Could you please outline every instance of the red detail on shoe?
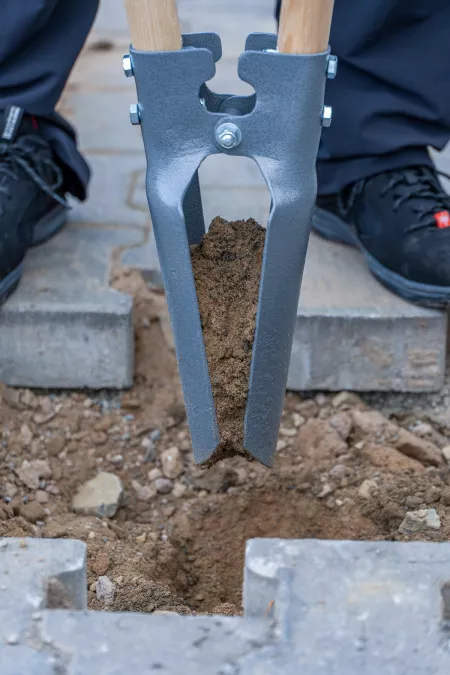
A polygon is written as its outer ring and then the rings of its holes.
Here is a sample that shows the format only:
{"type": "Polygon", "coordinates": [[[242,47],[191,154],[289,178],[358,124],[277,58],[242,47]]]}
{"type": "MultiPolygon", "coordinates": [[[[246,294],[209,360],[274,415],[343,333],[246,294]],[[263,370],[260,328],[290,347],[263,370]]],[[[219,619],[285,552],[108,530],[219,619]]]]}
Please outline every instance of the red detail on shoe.
{"type": "Polygon", "coordinates": [[[35,116],[31,116],[31,120],[33,128],[37,131],[39,128],[39,124],[37,118],[35,116]]]}
{"type": "Polygon", "coordinates": [[[436,221],[437,227],[440,229],[442,229],[450,227],[450,212],[446,210],[434,214],[434,217],[436,221]]]}

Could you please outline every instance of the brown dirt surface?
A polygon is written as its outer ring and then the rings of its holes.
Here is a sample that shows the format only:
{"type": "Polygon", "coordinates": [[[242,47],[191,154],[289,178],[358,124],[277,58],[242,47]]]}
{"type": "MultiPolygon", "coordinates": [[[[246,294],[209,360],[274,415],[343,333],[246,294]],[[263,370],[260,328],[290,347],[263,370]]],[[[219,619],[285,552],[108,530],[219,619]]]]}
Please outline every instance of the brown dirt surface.
{"type": "Polygon", "coordinates": [[[243,447],[244,433],[244,420],[248,391],[248,384],[254,339],[260,277],[266,231],[253,220],[230,222],[218,217],[212,223],[201,244],[192,247],[191,255],[207,356],[220,434],[220,444],[208,464],[212,464],[227,457],[239,456],[250,457],[243,447]]]}
{"type": "MultiPolygon", "coordinates": [[[[450,421],[448,389],[440,396],[407,397],[306,394],[287,394],[274,469],[235,456],[207,469],[195,466],[181,396],[175,356],[167,336],[165,296],[149,290],[137,274],[124,271],[114,277],[115,286],[135,296],[136,374],[134,387],[128,392],[87,392],[33,391],[0,386],[0,536],[77,538],[88,544],[88,597],[90,609],[156,612],[204,613],[217,612],[229,614],[242,612],[241,590],[246,539],[264,537],[448,541],[450,537],[450,474],[441,449],[450,444],[450,421]],[[81,486],[101,471],[118,475],[124,487],[124,501],[113,518],[75,515],[71,508],[72,499],[81,486]],[[440,529],[426,529],[409,537],[398,530],[408,510],[435,509],[440,519],[440,529]],[[114,593],[107,602],[97,590],[106,576],[114,593]]],[[[63,604],[58,593],[51,603],[63,604]]]]}

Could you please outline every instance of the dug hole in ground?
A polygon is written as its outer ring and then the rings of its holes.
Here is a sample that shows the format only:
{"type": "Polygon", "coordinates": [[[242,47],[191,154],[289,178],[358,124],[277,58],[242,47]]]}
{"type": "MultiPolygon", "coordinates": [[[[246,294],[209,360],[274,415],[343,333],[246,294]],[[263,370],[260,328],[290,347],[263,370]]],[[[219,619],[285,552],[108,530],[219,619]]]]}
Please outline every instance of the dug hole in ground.
{"type": "MultiPolygon", "coordinates": [[[[89,608],[122,611],[240,614],[245,541],[254,537],[448,541],[450,533],[450,481],[446,457],[450,459],[450,401],[448,385],[437,395],[356,395],[351,393],[286,395],[275,466],[271,470],[240,455],[223,460],[207,470],[194,466],[164,295],[148,289],[137,272],[116,268],[112,285],[135,296],[136,372],[134,388],[126,392],[42,392],[2,387],[0,411],[0,536],[23,537],[76,538],[87,542],[89,608]]],[[[245,396],[241,375],[247,373],[251,357],[252,331],[248,327],[255,313],[254,303],[231,302],[225,286],[217,290],[217,305],[232,334],[240,340],[239,349],[207,336],[208,325],[215,322],[209,282],[201,279],[202,271],[208,272],[208,252],[237,275],[236,254],[239,250],[235,224],[222,225],[228,243],[225,251],[218,240],[192,252],[210,365],[218,347],[225,350],[215,365],[213,385],[217,403],[221,396],[232,394],[232,405],[225,396],[218,405],[220,430],[229,440],[239,427],[245,396]],[[232,368],[231,389],[227,389],[230,358],[241,362],[241,371],[232,368]]],[[[253,299],[259,281],[249,256],[240,267],[247,281],[239,286],[253,299]]],[[[250,227],[255,259],[261,261],[261,234],[252,220],[250,227]]],[[[239,438],[231,453],[229,441],[223,447],[228,455],[239,450],[239,438]]]]}

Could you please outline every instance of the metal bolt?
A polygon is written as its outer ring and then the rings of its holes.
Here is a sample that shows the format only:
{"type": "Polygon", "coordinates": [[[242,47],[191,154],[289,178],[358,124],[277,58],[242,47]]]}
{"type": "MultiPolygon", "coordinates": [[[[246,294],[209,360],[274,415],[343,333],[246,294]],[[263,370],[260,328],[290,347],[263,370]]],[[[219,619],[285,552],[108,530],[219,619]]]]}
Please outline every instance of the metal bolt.
{"type": "Polygon", "coordinates": [[[130,121],[132,125],[139,125],[140,123],[140,117],[139,108],[138,104],[131,104],[129,110],[130,121]]]}
{"type": "Polygon", "coordinates": [[[321,117],[322,125],[322,126],[327,128],[331,126],[332,118],[332,107],[330,106],[325,105],[323,108],[321,117]]]}
{"type": "Polygon", "coordinates": [[[125,54],[123,57],[122,61],[124,73],[125,73],[126,77],[133,77],[134,75],[132,63],[131,58],[129,54],[125,54]]]}
{"type": "Polygon", "coordinates": [[[233,123],[222,123],[215,129],[215,138],[218,145],[223,148],[229,150],[236,148],[242,142],[242,133],[239,127],[233,123]]]}
{"type": "Polygon", "coordinates": [[[338,68],[338,60],[337,56],[333,55],[329,55],[327,61],[327,69],[326,74],[328,79],[333,79],[336,77],[338,68]]]}

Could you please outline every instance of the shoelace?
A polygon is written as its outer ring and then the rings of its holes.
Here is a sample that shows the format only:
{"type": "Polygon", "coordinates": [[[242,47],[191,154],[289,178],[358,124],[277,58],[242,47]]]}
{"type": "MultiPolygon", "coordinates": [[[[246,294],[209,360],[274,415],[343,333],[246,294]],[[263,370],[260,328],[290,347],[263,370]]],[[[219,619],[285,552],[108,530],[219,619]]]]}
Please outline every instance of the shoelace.
{"type": "MultiPolygon", "coordinates": [[[[393,210],[397,212],[401,205],[409,201],[411,210],[417,217],[418,221],[410,225],[406,230],[410,232],[436,225],[433,216],[440,211],[450,211],[450,197],[439,184],[437,177],[441,176],[450,180],[450,175],[444,172],[427,168],[413,168],[392,172],[386,185],[379,194],[384,197],[388,192],[401,188],[403,194],[394,194],[393,210]],[[412,203],[416,200],[429,200],[429,204],[423,203],[412,203]]],[[[345,204],[340,194],[340,206],[347,215],[352,208],[358,195],[360,195],[369,179],[362,179],[354,184],[350,189],[345,204]]]]}
{"type": "Polygon", "coordinates": [[[20,169],[46,194],[57,202],[66,207],[68,206],[66,200],[56,192],[63,185],[63,173],[57,164],[40,150],[47,150],[48,146],[39,136],[21,136],[15,143],[0,143],[0,194],[9,195],[9,186],[1,179],[3,175],[15,180],[21,180],[20,169]],[[43,178],[48,173],[49,179],[43,178]]]}

